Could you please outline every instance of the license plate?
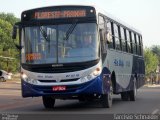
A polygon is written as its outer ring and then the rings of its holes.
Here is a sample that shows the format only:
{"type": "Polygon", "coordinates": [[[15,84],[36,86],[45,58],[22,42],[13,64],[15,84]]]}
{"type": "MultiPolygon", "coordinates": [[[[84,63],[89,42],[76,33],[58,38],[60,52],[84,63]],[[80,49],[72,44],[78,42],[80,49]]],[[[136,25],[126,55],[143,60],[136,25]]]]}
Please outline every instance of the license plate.
{"type": "Polygon", "coordinates": [[[53,86],[52,89],[54,91],[65,91],[66,90],[66,86],[53,86]]]}

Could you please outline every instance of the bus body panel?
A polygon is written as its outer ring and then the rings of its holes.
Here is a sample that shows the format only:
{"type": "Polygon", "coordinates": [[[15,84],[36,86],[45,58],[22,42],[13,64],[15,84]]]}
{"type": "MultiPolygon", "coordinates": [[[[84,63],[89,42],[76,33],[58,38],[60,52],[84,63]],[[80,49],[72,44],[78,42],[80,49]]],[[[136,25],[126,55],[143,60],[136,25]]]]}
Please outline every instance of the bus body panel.
{"type": "Polygon", "coordinates": [[[111,73],[115,72],[116,86],[116,91],[114,92],[119,93],[121,92],[133,90],[133,82],[136,78],[137,88],[139,88],[144,85],[144,61],[143,57],[142,57],[135,55],[118,51],[112,49],[108,49],[107,52],[107,56],[105,60],[104,59],[103,67],[106,66],[107,66],[111,73]]]}

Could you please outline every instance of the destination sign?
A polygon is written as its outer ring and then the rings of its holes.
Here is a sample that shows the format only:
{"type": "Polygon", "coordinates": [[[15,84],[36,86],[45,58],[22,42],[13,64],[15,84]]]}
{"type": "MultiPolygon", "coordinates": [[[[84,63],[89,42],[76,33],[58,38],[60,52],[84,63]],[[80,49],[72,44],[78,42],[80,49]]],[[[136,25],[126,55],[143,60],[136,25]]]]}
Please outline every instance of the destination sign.
{"type": "Polygon", "coordinates": [[[29,53],[31,54],[26,54],[26,59],[27,61],[38,60],[42,58],[42,55],[39,53],[29,53]]]}
{"type": "Polygon", "coordinates": [[[48,11],[42,12],[44,11],[40,12],[42,11],[36,12],[35,11],[34,18],[37,19],[54,19],[63,18],[67,18],[82,17],[86,17],[86,10],[66,10],[62,11],[48,11]]]}
{"type": "Polygon", "coordinates": [[[22,22],[27,21],[34,21],[33,24],[37,19],[37,21],[46,22],[46,20],[51,20],[66,19],[70,18],[70,19],[74,18],[78,19],[85,18],[83,19],[87,18],[96,19],[96,13],[95,8],[88,6],[54,6],[52,7],[39,8],[25,11],[24,11],[21,16],[21,18],[22,22]]]}

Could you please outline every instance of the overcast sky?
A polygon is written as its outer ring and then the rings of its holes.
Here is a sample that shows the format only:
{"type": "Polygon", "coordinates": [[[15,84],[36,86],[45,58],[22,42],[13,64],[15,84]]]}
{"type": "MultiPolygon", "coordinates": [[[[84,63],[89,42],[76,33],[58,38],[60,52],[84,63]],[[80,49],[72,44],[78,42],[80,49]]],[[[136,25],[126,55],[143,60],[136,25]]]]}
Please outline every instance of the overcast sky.
{"type": "Polygon", "coordinates": [[[13,13],[16,17],[20,18],[21,12],[28,9],[37,8],[35,7],[50,6],[64,4],[92,4],[98,6],[103,9],[107,12],[118,18],[128,24],[139,30],[142,33],[144,46],[151,47],[149,46],[156,45],[160,45],[160,0],[5,0],[1,1],[0,8],[0,12],[11,13],[13,13]]]}

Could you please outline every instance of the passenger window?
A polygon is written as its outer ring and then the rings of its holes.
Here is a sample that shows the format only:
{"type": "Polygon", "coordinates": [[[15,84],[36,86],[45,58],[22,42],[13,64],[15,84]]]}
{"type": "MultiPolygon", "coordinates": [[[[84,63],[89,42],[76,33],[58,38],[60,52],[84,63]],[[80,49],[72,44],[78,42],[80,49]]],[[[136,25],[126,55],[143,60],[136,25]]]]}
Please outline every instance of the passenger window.
{"type": "Polygon", "coordinates": [[[137,53],[137,45],[136,34],[134,34],[135,43],[136,49],[136,55],[137,53]]]}
{"type": "Polygon", "coordinates": [[[138,35],[136,34],[137,47],[137,54],[140,55],[140,48],[139,45],[140,47],[139,39],[138,35]]]}
{"type": "Polygon", "coordinates": [[[135,41],[134,34],[135,33],[131,32],[132,45],[133,49],[133,54],[136,54],[136,42],[135,41]]]}
{"type": "Polygon", "coordinates": [[[126,35],[127,45],[127,49],[130,54],[131,52],[130,38],[129,31],[127,29],[126,31],[126,35]]]}
{"type": "Polygon", "coordinates": [[[123,51],[127,52],[126,48],[126,44],[125,37],[124,28],[122,27],[120,27],[121,40],[122,44],[122,51],[123,51]]]}
{"type": "MultiPolygon", "coordinates": [[[[110,20],[109,22],[108,20],[107,25],[108,32],[110,32],[112,36],[113,36],[112,31],[112,26],[110,20]]],[[[113,37],[112,37],[111,43],[108,44],[109,49],[110,48],[113,48],[113,37]]]]}
{"type": "Polygon", "coordinates": [[[120,49],[122,52],[122,41],[121,37],[120,26],[118,26],[118,32],[120,44],[120,49]]]}
{"type": "Polygon", "coordinates": [[[140,45],[139,43],[140,54],[138,55],[142,55],[142,50],[143,52],[142,47],[143,49],[142,45],[141,36],[139,36],[139,41],[140,45]]]}
{"type": "Polygon", "coordinates": [[[141,48],[141,54],[143,57],[143,47],[142,36],[140,36],[141,48]]]}
{"type": "Polygon", "coordinates": [[[116,50],[121,50],[120,45],[119,35],[118,31],[118,27],[115,23],[113,27],[114,27],[114,33],[115,47],[116,50]]]}
{"type": "Polygon", "coordinates": [[[133,48],[132,39],[132,35],[130,34],[132,34],[130,30],[129,33],[130,43],[131,49],[131,53],[133,53],[133,48]]]}

